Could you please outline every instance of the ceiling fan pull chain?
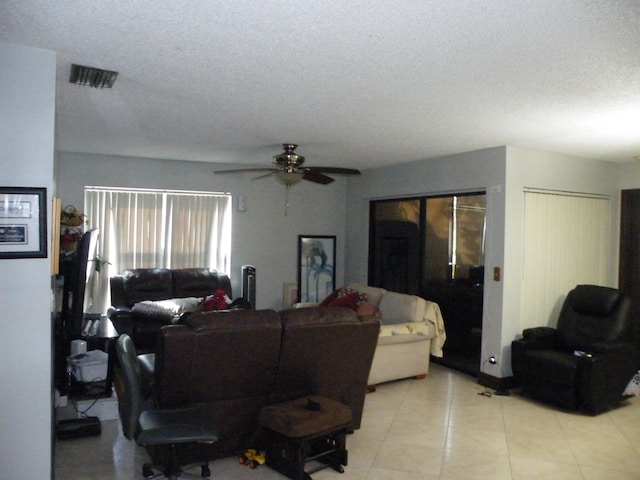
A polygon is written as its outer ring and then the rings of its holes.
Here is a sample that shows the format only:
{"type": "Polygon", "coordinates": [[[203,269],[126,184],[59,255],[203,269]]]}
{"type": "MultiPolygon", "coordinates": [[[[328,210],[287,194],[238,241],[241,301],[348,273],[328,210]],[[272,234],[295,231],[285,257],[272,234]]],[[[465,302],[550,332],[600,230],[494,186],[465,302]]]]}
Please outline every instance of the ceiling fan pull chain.
{"type": "Polygon", "coordinates": [[[285,185],[285,200],[284,211],[284,215],[287,216],[288,210],[288,200],[289,186],[287,185],[285,185]]]}

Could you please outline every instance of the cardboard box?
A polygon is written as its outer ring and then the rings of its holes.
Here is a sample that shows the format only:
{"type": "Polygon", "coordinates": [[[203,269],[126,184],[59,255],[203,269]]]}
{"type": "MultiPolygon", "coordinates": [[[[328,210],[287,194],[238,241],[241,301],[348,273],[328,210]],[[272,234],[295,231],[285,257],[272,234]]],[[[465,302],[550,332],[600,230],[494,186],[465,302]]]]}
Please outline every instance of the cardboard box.
{"type": "Polygon", "coordinates": [[[108,366],[108,354],[100,350],[91,350],[91,351],[68,357],[69,365],[73,370],[76,380],[80,382],[91,382],[105,380],[107,376],[108,366]]]}

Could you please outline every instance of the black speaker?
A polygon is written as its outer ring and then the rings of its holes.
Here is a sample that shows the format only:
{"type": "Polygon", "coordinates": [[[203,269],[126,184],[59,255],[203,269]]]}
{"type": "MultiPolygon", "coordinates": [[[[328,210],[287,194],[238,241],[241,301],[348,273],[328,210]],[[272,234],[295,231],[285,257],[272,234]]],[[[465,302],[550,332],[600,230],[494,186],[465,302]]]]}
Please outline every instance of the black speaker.
{"type": "Polygon", "coordinates": [[[241,295],[244,299],[248,301],[252,309],[256,309],[256,270],[254,266],[248,265],[244,265],[241,267],[242,275],[242,288],[241,295]]]}
{"type": "Polygon", "coordinates": [[[56,434],[58,439],[63,440],[78,438],[89,436],[97,436],[101,434],[101,423],[98,417],[85,417],[87,418],[82,418],[58,421],[56,428],[56,434]]]}

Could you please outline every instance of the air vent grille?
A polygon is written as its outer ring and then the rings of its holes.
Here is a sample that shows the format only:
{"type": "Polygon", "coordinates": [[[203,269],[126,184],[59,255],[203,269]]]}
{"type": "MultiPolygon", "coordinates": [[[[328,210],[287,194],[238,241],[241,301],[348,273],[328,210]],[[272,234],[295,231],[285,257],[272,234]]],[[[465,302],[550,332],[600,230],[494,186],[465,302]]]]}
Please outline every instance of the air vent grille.
{"type": "Polygon", "coordinates": [[[70,83],[83,86],[89,86],[95,88],[112,88],[118,75],[118,72],[105,70],[93,67],[90,67],[72,64],[71,68],[70,83]]]}

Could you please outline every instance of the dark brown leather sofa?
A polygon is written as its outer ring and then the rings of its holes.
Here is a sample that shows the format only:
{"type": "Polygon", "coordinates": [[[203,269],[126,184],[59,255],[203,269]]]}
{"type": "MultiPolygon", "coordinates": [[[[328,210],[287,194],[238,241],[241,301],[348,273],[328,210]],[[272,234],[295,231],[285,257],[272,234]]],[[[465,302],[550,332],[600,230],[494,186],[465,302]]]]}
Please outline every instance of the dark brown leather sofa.
{"type": "Polygon", "coordinates": [[[223,289],[231,299],[232,293],[230,278],[225,274],[212,269],[200,268],[172,269],[156,268],[129,269],[110,278],[111,300],[109,315],[115,327],[120,334],[127,334],[131,336],[139,352],[154,351],[160,327],[171,323],[171,318],[161,314],[143,315],[131,311],[137,303],[147,300],[155,301],[189,297],[204,297],[212,294],[218,289],[223,289]]]}
{"type": "MultiPolygon", "coordinates": [[[[161,330],[156,356],[154,385],[155,399],[159,407],[177,407],[206,402],[214,410],[219,423],[220,441],[213,445],[190,445],[187,452],[181,452],[181,460],[189,460],[203,454],[210,459],[237,454],[248,448],[259,448],[260,432],[257,420],[260,409],[267,405],[313,394],[327,397],[350,406],[353,412],[352,429],[360,427],[369,371],[378,338],[379,322],[376,317],[358,317],[352,310],[339,308],[307,308],[286,310],[279,313],[272,310],[242,310],[191,314],[182,325],[165,326],[161,330]]],[[[155,459],[161,455],[157,452],[151,452],[155,459]]]]}

